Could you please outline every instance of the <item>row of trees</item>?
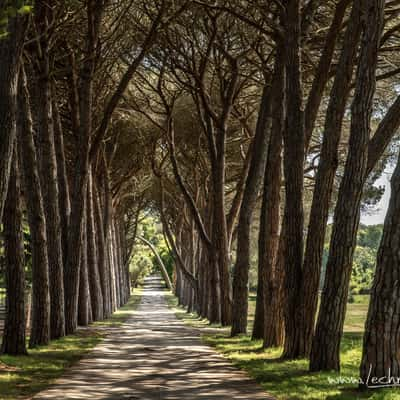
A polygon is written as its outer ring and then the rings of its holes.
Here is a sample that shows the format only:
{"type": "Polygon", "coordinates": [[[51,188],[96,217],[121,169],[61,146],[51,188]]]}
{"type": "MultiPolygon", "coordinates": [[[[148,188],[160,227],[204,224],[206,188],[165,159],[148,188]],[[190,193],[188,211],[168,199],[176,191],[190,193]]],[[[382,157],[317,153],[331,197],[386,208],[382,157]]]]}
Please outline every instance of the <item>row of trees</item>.
{"type": "MultiPolygon", "coordinates": [[[[396,81],[398,60],[395,52],[398,28],[397,6],[394,2],[366,1],[307,2],[290,0],[285,3],[219,2],[212,4],[197,2],[160,36],[160,44],[149,53],[147,61],[127,99],[127,107],[146,119],[159,133],[151,167],[158,180],[152,193],[176,261],[177,271],[176,290],[181,302],[211,321],[231,326],[232,335],[247,333],[248,285],[252,238],[258,233],[258,285],[256,314],[252,336],[264,339],[264,347],[283,346],[283,357],[287,359],[310,357],[310,371],[340,370],[340,348],[361,207],[377,200],[382,193],[372,185],[391,159],[391,143],[400,124],[400,99],[397,94],[396,81]],[[317,314],[318,295],[326,232],[330,210],[334,210],[330,247],[320,308],[317,314]]],[[[397,370],[395,309],[381,296],[394,296],[396,289],[394,274],[385,275],[384,268],[398,269],[398,262],[386,259],[388,251],[397,252],[397,247],[389,244],[392,237],[386,225],[381,247],[367,328],[370,332],[372,323],[379,332],[365,342],[361,374],[364,379],[371,363],[376,376],[384,376],[388,369],[397,370]],[[383,257],[386,263],[379,278],[379,265],[383,257]]]]}
{"type": "MultiPolygon", "coordinates": [[[[399,26],[397,1],[369,0],[206,1],[194,0],[144,2],[93,0],[64,2],[35,0],[31,14],[17,1],[0,0],[1,9],[12,6],[25,12],[7,14],[7,32],[0,45],[0,99],[0,207],[5,233],[9,311],[19,307],[24,279],[20,226],[27,218],[32,240],[33,306],[31,346],[74,331],[79,323],[101,318],[126,301],[129,293],[128,266],[141,209],[158,213],[176,266],[176,291],[182,303],[211,321],[232,326],[232,336],[247,332],[249,271],[254,237],[258,242],[258,280],[256,313],[252,336],[263,341],[265,347],[283,346],[283,358],[309,357],[311,371],[340,369],[340,346],[361,205],[376,201],[380,194],[373,185],[390,159],[392,141],[400,125],[400,102],[395,81],[400,69],[397,51],[399,26]],[[334,216],[323,292],[317,317],[318,294],[328,219],[332,209],[334,216]]],[[[397,294],[397,215],[399,211],[397,167],[392,182],[392,199],[380,247],[368,321],[361,372],[364,378],[367,365],[373,364],[375,376],[384,376],[388,368],[397,372],[397,306],[392,306],[397,294]]],[[[23,332],[22,310],[9,313],[4,344],[16,339],[6,332],[23,332]]]]}
{"type": "Polygon", "coordinates": [[[116,133],[112,131],[112,116],[129,82],[155,38],[156,29],[170,17],[164,3],[147,9],[145,1],[133,8],[129,2],[87,1],[82,2],[46,1],[0,1],[2,36],[0,42],[0,172],[0,218],[3,222],[7,295],[7,315],[1,351],[11,354],[26,354],[25,333],[26,328],[25,277],[26,258],[24,254],[22,228],[29,225],[29,245],[31,250],[32,286],[32,320],[30,326],[30,347],[47,344],[51,340],[75,332],[78,326],[106,318],[118,307],[126,303],[130,295],[129,264],[137,223],[139,202],[132,203],[135,196],[125,185],[135,172],[135,166],[121,164],[118,155],[120,148],[116,133]],[[130,35],[124,35],[129,26],[130,35]]]}

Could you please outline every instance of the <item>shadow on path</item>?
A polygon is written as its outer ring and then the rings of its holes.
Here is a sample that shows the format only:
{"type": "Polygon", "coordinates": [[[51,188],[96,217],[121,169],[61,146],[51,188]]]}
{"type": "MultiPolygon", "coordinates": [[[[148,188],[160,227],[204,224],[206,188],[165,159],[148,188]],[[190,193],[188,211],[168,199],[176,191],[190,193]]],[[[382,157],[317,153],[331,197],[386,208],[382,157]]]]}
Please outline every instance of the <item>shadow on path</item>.
{"type": "Polygon", "coordinates": [[[83,399],[195,400],[225,400],[238,399],[247,400],[270,399],[260,387],[243,372],[235,368],[225,359],[210,348],[202,344],[197,330],[186,326],[177,319],[173,311],[169,309],[164,298],[164,290],[158,277],[153,276],[146,279],[141,303],[130,319],[122,327],[117,329],[110,335],[87,356],[71,369],[49,389],[38,394],[34,399],[68,400],[83,399]]]}

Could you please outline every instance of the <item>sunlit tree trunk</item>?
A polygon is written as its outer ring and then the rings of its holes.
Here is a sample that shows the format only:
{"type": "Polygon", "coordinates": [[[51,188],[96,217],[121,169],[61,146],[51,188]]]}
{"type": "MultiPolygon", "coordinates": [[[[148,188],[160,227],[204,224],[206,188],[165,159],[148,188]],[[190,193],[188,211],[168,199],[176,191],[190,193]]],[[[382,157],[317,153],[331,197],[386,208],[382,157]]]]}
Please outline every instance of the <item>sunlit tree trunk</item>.
{"type": "Polygon", "coordinates": [[[345,35],[343,46],[332,89],[330,94],[328,108],[326,114],[324,134],[311,208],[303,268],[303,272],[297,317],[297,328],[301,337],[301,355],[308,356],[310,352],[317,310],[319,288],[326,229],[335,177],[338,164],[338,151],[342,128],[342,121],[344,116],[358,48],[361,30],[359,21],[360,11],[360,3],[355,1],[345,35]]]}
{"type": "Polygon", "coordinates": [[[310,367],[312,371],[340,369],[340,347],[347,301],[352,264],[360,215],[360,207],[363,188],[367,172],[368,148],[370,133],[370,122],[372,111],[375,86],[378,50],[383,24],[384,1],[369,0],[362,3],[361,21],[363,32],[360,58],[358,66],[355,94],[352,106],[352,113],[348,154],[343,178],[340,187],[335,212],[324,286],[315,334],[312,345],[310,367]]]}

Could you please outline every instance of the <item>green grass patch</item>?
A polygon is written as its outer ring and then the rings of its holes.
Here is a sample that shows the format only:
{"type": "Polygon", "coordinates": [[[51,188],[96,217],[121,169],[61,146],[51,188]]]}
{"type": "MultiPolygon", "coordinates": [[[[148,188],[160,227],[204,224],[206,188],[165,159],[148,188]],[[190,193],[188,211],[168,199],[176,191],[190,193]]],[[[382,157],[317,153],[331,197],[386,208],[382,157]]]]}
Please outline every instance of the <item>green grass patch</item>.
{"type": "Polygon", "coordinates": [[[134,293],[127,304],[112,315],[109,319],[91,324],[90,327],[80,330],[75,334],[53,341],[48,346],[43,346],[30,350],[28,356],[16,356],[0,355],[0,400],[25,399],[30,397],[51,385],[52,381],[60,377],[65,371],[78,361],[104,339],[107,334],[107,328],[116,327],[121,325],[130,317],[140,301],[141,295],[141,289],[135,289],[134,293]]]}
{"type": "Polygon", "coordinates": [[[345,333],[342,344],[341,356],[342,360],[342,368],[341,373],[308,373],[308,360],[284,361],[280,360],[281,348],[262,350],[262,341],[252,341],[249,336],[242,336],[230,339],[226,334],[208,335],[203,335],[202,339],[208,344],[214,347],[240,368],[245,370],[269,393],[278,399],[293,400],[300,399],[319,400],[324,399],[347,400],[360,399],[389,400],[400,399],[400,394],[398,390],[394,389],[366,392],[358,392],[357,387],[358,371],[361,355],[362,334],[345,333]]]}
{"type": "Polygon", "coordinates": [[[140,303],[142,291],[142,288],[134,288],[134,292],[127,304],[120,308],[107,320],[94,322],[91,326],[96,327],[116,327],[120,326],[132,315],[132,311],[134,311],[140,303]]]}
{"type": "Polygon", "coordinates": [[[183,307],[178,304],[178,300],[175,295],[168,291],[165,295],[165,298],[169,307],[174,309],[175,314],[178,319],[183,320],[186,324],[194,327],[203,328],[208,327],[221,329],[221,332],[228,328],[224,328],[219,324],[210,324],[208,320],[204,318],[199,317],[196,313],[190,313],[183,307]]]}
{"type": "MultiPolygon", "coordinates": [[[[200,318],[195,314],[187,314],[184,308],[178,306],[176,298],[172,295],[168,295],[167,300],[169,305],[174,308],[176,315],[186,323],[204,330],[202,340],[222,354],[238,367],[244,370],[260,384],[270,394],[280,400],[295,400],[299,399],[318,400],[326,399],[333,400],[350,400],[359,399],[382,400],[400,400],[400,389],[387,389],[376,391],[361,392],[357,390],[358,373],[361,357],[362,336],[368,305],[368,296],[361,296],[356,302],[349,304],[345,322],[345,332],[341,347],[341,373],[308,373],[308,360],[284,361],[280,359],[282,349],[278,348],[263,350],[261,341],[252,341],[250,336],[246,335],[233,338],[229,337],[229,328],[220,328],[214,326],[218,332],[210,334],[203,328],[210,327],[206,320],[200,318]]],[[[254,314],[255,299],[250,297],[249,308],[249,333],[251,330],[254,314]]]]}

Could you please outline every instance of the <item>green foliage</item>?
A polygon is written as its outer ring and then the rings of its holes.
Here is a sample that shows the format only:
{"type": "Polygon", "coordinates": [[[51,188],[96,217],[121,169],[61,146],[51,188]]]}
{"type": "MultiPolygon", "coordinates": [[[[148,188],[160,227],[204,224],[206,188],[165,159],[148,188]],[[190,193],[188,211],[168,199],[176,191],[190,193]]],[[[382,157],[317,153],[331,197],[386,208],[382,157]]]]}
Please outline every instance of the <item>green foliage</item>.
{"type": "MultiPolygon", "coordinates": [[[[349,300],[353,301],[355,294],[362,293],[368,293],[372,285],[376,262],[376,258],[384,225],[360,225],[357,236],[357,245],[354,253],[353,266],[350,287],[350,293],[349,300]]],[[[331,237],[331,224],[328,228],[325,242],[323,258],[323,265],[321,279],[321,289],[323,282],[328,258],[330,235],[331,237]]]]}
{"type": "Polygon", "coordinates": [[[138,230],[141,236],[155,245],[157,245],[157,244],[159,240],[159,232],[156,231],[156,221],[153,216],[149,215],[142,219],[138,228],[138,230]]]}
{"type": "Polygon", "coordinates": [[[364,247],[368,247],[377,251],[378,247],[379,247],[380,241],[382,234],[383,229],[383,225],[374,225],[368,226],[364,225],[360,225],[358,233],[358,245],[364,247]]]}
{"type": "MultiPolygon", "coordinates": [[[[164,239],[163,240],[159,242],[158,248],[159,254],[167,270],[168,274],[172,280],[174,264],[174,260],[173,256],[164,239]]],[[[157,263],[156,257],[153,254],[152,262],[153,260],[153,265],[156,265],[157,263]]]]}
{"type": "MultiPolygon", "coordinates": [[[[172,279],[174,261],[173,257],[169,249],[162,233],[162,228],[156,217],[150,214],[142,218],[138,227],[138,235],[149,241],[154,245],[170,276],[172,279]]],[[[134,249],[130,264],[130,270],[131,282],[136,285],[142,282],[145,276],[154,271],[159,271],[159,266],[156,257],[147,245],[137,240],[134,249]]]]}
{"type": "Polygon", "coordinates": [[[150,251],[147,246],[140,244],[135,245],[134,255],[131,259],[129,270],[132,284],[135,286],[143,281],[143,278],[150,273],[153,268],[152,255],[151,257],[150,251]]]}
{"type": "Polygon", "coordinates": [[[8,35],[7,28],[9,19],[14,17],[18,15],[22,15],[30,13],[32,10],[32,1],[26,0],[15,0],[11,1],[6,1],[4,7],[0,11],[0,39],[5,37],[8,35]]]}
{"type": "Polygon", "coordinates": [[[352,273],[350,287],[352,293],[357,293],[368,292],[372,285],[375,268],[376,254],[376,250],[370,247],[357,246],[355,250],[352,273]]]}

